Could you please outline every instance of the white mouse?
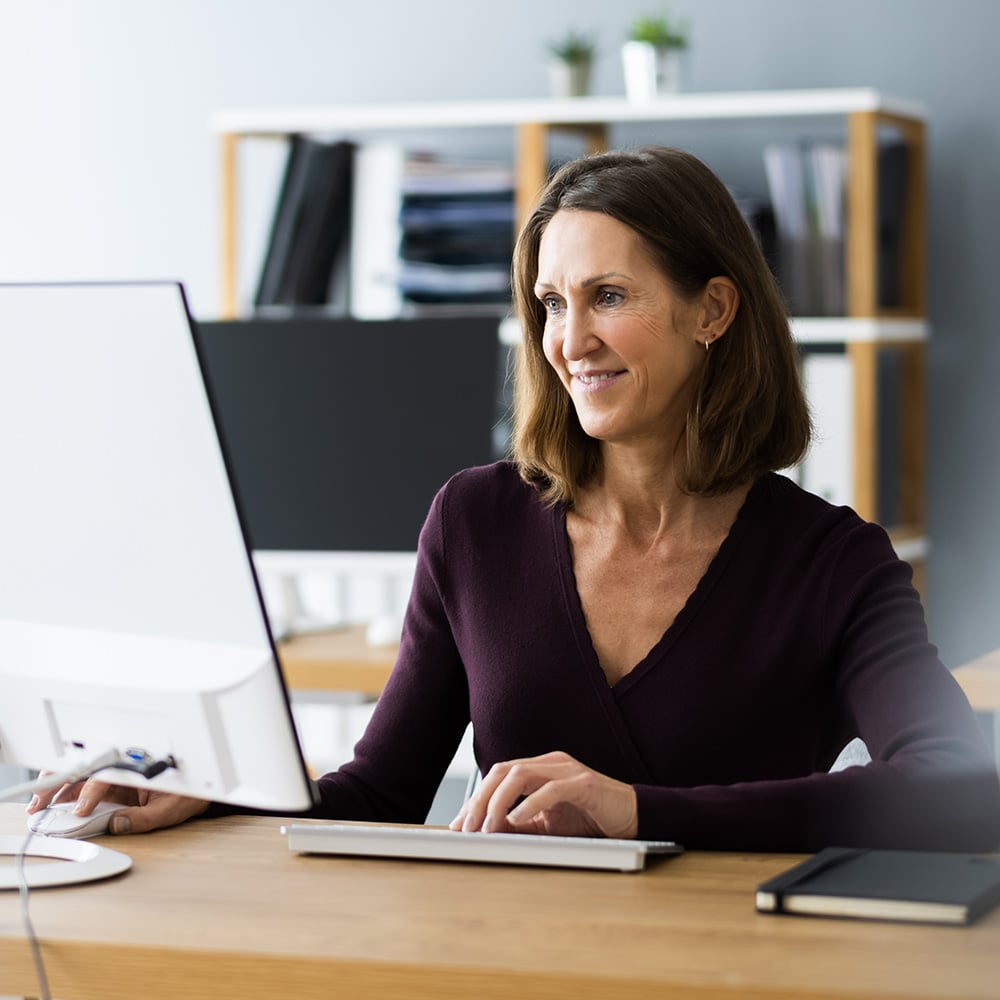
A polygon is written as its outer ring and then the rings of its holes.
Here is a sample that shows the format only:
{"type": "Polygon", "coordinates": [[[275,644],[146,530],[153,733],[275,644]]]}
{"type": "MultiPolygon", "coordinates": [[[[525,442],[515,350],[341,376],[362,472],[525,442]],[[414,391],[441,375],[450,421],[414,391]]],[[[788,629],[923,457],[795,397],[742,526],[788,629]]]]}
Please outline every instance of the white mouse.
{"type": "Polygon", "coordinates": [[[57,803],[27,817],[27,825],[31,832],[47,836],[83,839],[103,834],[107,832],[111,816],[118,810],[126,807],[122,803],[103,801],[98,804],[89,816],[81,816],[74,814],[75,800],[57,803]]]}

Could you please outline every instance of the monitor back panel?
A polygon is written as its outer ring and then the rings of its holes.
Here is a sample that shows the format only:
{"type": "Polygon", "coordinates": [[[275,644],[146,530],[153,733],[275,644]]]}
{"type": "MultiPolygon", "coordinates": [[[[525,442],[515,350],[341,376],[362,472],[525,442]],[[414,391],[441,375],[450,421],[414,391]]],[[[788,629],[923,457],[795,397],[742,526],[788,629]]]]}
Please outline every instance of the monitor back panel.
{"type": "Polygon", "coordinates": [[[501,366],[497,316],[473,316],[376,322],[312,318],[263,319],[197,324],[200,348],[252,547],[257,550],[380,552],[415,551],[419,531],[434,494],[455,471],[497,458],[494,430],[500,416],[501,366]]]}

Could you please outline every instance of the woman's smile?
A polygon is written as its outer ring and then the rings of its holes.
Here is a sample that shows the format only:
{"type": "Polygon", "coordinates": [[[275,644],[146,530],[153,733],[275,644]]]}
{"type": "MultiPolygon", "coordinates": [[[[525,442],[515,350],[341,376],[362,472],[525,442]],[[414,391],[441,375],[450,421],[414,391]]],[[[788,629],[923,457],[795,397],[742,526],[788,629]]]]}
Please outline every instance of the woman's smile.
{"type": "Polygon", "coordinates": [[[572,377],[574,381],[582,386],[584,391],[598,391],[609,386],[625,374],[624,370],[617,371],[573,373],[572,377]]]}

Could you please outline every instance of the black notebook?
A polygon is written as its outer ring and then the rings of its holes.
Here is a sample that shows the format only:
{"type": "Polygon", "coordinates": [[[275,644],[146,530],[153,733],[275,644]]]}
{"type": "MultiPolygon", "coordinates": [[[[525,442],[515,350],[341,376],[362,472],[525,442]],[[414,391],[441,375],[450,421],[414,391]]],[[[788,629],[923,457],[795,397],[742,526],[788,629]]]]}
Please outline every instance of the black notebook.
{"type": "Polygon", "coordinates": [[[956,924],[969,924],[1000,902],[1000,859],[952,853],[862,849],[827,848],[808,860],[757,886],[756,908],[763,912],[800,914],[956,924]]]}

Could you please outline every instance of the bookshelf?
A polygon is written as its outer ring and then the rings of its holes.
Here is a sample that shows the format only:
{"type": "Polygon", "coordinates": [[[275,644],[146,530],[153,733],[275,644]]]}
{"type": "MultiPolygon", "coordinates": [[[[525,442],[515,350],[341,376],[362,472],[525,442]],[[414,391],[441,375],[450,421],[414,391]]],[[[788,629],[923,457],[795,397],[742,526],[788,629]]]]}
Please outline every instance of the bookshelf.
{"type": "Polygon", "coordinates": [[[924,347],[928,332],[925,314],[926,211],[925,206],[926,113],[921,105],[867,88],[828,89],[671,95],[640,104],[613,97],[345,105],[310,108],[230,110],[217,113],[211,122],[220,150],[221,318],[237,317],[239,144],[250,137],[286,140],[294,134],[358,137],[376,134],[502,128],[510,130],[515,177],[516,218],[523,220],[547,176],[551,141],[560,132],[575,135],[587,152],[607,149],[613,126],[701,122],[706,129],[744,121],[762,124],[834,121],[843,124],[847,163],[844,267],[847,293],[844,317],[796,317],[792,328],[803,349],[827,347],[842,351],[849,363],[852,392],[844,423],[850,436],[851,504],[865,519],[878,520],[880,477],[896,481],[897,510],[881,519],[891,531],[899,553],[914,564],[919,587],[925,554],[923,478],[924,347]],[[886,132],[907,147],[908,160],[896,306],[880,308],[878,287],[879,147],[886,132]],[[886,356],[892,356],[898,371],[898,398],[891,402],[898,435],[890,469],[884,468],[886,455],[880,455],[880,425],[886,421],[886,399],[881,399],[879,369],[886,356]]]}

